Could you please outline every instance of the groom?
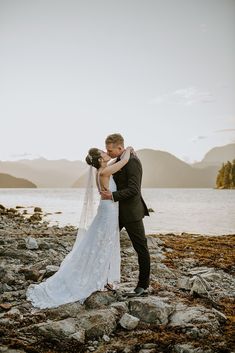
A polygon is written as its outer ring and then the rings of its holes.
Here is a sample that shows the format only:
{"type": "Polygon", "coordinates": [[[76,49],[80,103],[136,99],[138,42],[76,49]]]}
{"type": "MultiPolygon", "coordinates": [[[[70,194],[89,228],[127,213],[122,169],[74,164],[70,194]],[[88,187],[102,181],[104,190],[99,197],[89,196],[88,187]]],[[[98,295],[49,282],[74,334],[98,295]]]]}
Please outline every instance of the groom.
{"type": "MultiPolygon", "coordinates": [[[[135,154],[132,154],[127,164],[119,171],[114,174],[113,177],[117,186],[117,191],[113,192],[107,191],[101,192],[102,199],[111,199],[115,202],[119,201],[119,225],[120,231],[124,226],[138,255],[139,271],[139,278],[138,283],[134,291],[125,293],[128,297],[145,295],[149,292],[146,291],[149,285],[150,269],[150,258],[143,221],[144,216],[149,216],[149,212],[141,194],[142,166],[140,161],[135,154]]],[[[111,134],[106,138],[105,142],[108,155],[113,158],[117,157],[117,162],[125,150],[123,137],[119,134],[111,134]]]]}

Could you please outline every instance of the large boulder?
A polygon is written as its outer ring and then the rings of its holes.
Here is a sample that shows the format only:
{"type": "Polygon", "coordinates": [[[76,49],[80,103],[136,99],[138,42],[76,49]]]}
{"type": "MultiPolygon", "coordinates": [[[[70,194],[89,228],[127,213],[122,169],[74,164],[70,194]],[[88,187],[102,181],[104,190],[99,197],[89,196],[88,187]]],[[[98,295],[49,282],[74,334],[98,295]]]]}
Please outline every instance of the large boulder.
{"type": "Polygon", "coordinates": [[[169,325],[171,327],[177,328],[181,328],[184,332],[188,332],[194,338],[200,337],[204,337],[208,336],[212,331],[214,334],[219,333],[220,329],[220,324],[216,314],[213,311],[202,306],[188,306],[182,303],[178,303],[175,312],[171,315],[169,325]]]}
{"type": "Polygon", "coordinates": [[[61,305],[58,307],[54,308],[50,308],[46,309],[47,316],[52,319],[60,319],[71,318],[75,318],[80,314],[85,311],[84,305],[77,301],[78,302],[69,303],[61,305]]]}
{"type": "Polygon", "coordinates": [[[40,323],[36,325],[35,324],[36,331],[37,329],[39,333],[45,337],[52,338],[64,338],[69,336],[73,334],[77,331],[76,328],[76,320],[73,318],[68,318],[66,319],[57,321],[47,320],[47,322],[40,323]]]}
{"type": "Polygon", "coordinates": [[[150,296],[147,298],[136,298],[129,300],[129,308],[130,314],[138,318],[142,321],[149,323],[160,324],[167,324],[169,316],[175,309],[175,305],[168,303],[169,299],[165,298],[150,296]]]}
{"type": "Polygon", "coordinates": [[[45,338],[52,340],[60,341],[62,339],[64,342],[69,341],[75,340],[77,342],[81,343],[85,343],[85,331],[83,328],[79,328],[75,319],[73,318],[67,318],[67,319],[56,321],[49,320],[46,322],[35,325],[35,327],[39,334],[45,338]]]}
{"type": "Polygon", "coordinates": [[[110,309],[91,310],[77,315],[77,321],[79,328],[83,328],[86,332],[86,336],[89,338],[96,338],[101,337],[105,334],[108,335],[114,331],[116,327],[117,317],[118,317],[116,309],[112,308],[110,309]]]}

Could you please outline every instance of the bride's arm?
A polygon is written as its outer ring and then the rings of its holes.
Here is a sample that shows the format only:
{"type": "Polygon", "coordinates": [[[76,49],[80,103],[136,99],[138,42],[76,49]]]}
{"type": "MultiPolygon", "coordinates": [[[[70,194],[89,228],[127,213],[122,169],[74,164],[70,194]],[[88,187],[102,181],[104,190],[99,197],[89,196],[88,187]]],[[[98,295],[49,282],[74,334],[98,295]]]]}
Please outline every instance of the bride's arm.
{"type": "Polygon", "coordinates": [[[123,155],[120,161],[119,161],[104,168],[100,174],[102,176],[109,176],[115,173],[121,169],[122,167],[128,163],[130,156],[130,154],[133,148],[131,147],[127,147],[124,154],[123,155]]]}
{"type": "Polygon", "coordinates": [[[114,164],[115,163],[116,163],[117,158],[116,158],[112,159],[112,160],[108,162],[108,166],[110,166],[114,164]]]}

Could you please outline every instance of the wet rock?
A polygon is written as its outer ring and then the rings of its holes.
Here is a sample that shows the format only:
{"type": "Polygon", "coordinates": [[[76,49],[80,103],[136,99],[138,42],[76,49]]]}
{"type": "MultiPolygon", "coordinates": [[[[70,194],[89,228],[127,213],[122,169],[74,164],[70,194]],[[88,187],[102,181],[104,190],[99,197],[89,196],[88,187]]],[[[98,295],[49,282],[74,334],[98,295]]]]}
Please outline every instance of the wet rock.
{"type": "Polygon", "coordinates": [[[30,216],[28,220],[31,222],[38,222],[42,220],[42,217],[40,213],[34,213],[34,214],[30,216]]]}
{"type": "Polygon", "coordinates": [[[129,310],[132,315],[139,318],[143,322],[159,324],[167,324],[169,315],[174,311],[175,305],[167,303],[168,298],[163,298],[150,296],[147,298],[138,298],[129,300],[129,310]]]}
{"type": "Polygon", "coordinates": [[[38,213],[42,212],[42,209],[39,207],[35,207],[34,210],[34,212],[40,212],[38,213]]]}
{"type": "Polygon", "coordinates": [[[121,318],[119,322],[122,327],[128,330],[132,330],[132,329],[136,328],[140,320],[140,319],[131,315],[127,313],[125,313],[121,318]]]}

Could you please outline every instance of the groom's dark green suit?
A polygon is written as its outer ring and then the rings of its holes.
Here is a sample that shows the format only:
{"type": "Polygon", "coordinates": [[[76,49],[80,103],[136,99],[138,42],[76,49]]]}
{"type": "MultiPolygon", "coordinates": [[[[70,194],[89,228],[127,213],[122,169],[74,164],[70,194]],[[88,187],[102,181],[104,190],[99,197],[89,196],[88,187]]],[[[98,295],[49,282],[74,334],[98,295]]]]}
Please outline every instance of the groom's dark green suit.
{"type": "Polygon", "coordinates": [[[119,201],[119,223],[120,231],[124,226],[138,255],[139,271],[139,280],[137,286],[145,289],[149,286],[150,268],[150,258],[143,222],[144,216],[149,216],[149,212],[141,194],[142,166],[140,161],[137,156],[131,154],[129,161],[124,167],[113,175],[113,177],[117,186],[117,191],[112,193],[114,202],[119,201]]]}

